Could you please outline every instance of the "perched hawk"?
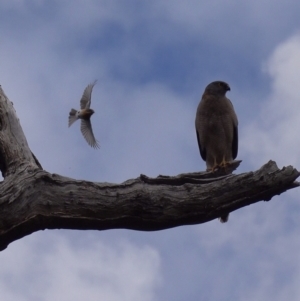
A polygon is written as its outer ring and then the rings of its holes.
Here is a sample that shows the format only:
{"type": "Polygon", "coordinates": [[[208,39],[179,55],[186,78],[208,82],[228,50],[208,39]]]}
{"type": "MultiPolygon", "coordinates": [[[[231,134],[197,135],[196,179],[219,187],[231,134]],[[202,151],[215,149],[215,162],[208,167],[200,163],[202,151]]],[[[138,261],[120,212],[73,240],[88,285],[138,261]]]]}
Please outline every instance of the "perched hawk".
{"type": "MultiPolygon", "coordinates": [[[[209,84],[205,89],[197,109],[195,124],[198,143],[199,148],[202,159],[206,161],[207,171],[214,171],[218,168],[227,167],[225,166],[236,158],[238,151],[238,120],[231,101],[225,96],[226,92],[230,90],[230,88],[228,84],[222,81],[216,81],[209,84]]],[[[220,218],[222,223],[228,221],[228,215],[227,215],[220,218]]]]}

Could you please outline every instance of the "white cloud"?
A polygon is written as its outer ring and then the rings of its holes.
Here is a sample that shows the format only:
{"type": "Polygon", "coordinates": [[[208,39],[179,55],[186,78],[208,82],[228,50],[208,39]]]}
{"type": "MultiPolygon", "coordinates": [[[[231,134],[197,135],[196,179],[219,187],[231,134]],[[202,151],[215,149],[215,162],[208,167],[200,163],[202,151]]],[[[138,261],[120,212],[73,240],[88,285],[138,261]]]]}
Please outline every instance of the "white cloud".
{"type": "Polygon", "coordinates": [[[155,290],[161,285],[160,262],[160,256],[156,250],[148,246],[137,247],[125,241],[109,245],[105,245],[100,241],[89,243],[88,247],[84,245],[75,249],[62,235],[55,234],[49,235],[34,234],[26,239],[14,243],[0,254],[1,266],[1,290],[6,296],[5,300],[70,300],[74,301],[83,299],[90,300],[138,300],[155,300],[155,290]]]}
{"type": "Polygon", "coordinates": [[[296,35],[279,45],[275,50],[268,61],[264,65],[264,69],[271,78],[271,92],[268,100],[262,103],[261,107],[261,111],[258,115],[258,119],[254,121],[247,127],[243,134],[242,141],[242,146],[248,154],[252,161],[261,164],[272,158],[281,165],[300,165],[300,151],[299,147],[300,139],[299,133],[300,123],[300,100],[299,89],[300,67],[300,36],[296,35]]]}

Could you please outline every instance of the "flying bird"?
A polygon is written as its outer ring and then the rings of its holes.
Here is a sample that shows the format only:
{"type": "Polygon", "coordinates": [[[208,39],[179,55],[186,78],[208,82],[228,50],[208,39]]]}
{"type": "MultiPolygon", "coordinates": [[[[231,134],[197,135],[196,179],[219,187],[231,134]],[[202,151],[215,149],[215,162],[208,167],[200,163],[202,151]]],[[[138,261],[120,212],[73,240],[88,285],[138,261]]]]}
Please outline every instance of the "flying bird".
{"type": "Polygon", "coordinates": [[[69,114],[69,124],[68,122],[69,128],[76,120],[81,119],[81,131],[85,139],[90,146],[94,148],[100,148],[100,147],[97,140],[96,140],[94,136],[90,119],[93,114],[94,114],[94,110],[90,109],[91,102],[91,98],[92,90],[97,81],[95,80],[94,82],[90,84],[85,88],[84,92],[80,101],[80,104],[81,110],[77,111],[75,109],[71,109],[70,113],[69,114]]]}
{"type": "MultiPolygon", "coordinates": [[[[207,171],[214,171],[219,168],[225,168],[237,157],[238,149],[238,119],[231,102],[225,95],[227,91],[231,91],[228,84],[222,81],[214,81],[206,87],[197,109],[195,124],[198,143],[200,154],[203,160],[206,161],[207,171]]],[[[228,219],[228,214],[220,218],[221,222],[226,222],[228,219]]]]}

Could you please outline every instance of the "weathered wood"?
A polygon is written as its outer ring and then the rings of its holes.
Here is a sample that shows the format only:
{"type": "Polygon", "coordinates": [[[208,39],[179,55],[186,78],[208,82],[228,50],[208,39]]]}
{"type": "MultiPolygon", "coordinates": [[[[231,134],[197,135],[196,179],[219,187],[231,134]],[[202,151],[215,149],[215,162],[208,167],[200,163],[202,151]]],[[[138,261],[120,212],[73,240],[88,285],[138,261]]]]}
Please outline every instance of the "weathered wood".
{"type": "Polygon", "coordinates": [[[242,161],[240,160],[236,160],[231,162],[229,166],[225,168],[227,169],[222,168],[217,170],[213,173],[209,172],[204,172],[188,173],[180,174],[177,176],[170,176],[160,175],[156,178],[150,178],[145,175],[141,174],[140,177],[145,183],[154,184],[164,184],[181,185],[187,183],[205,184],[220,180],[221,179],[226,177],[230,174],[239,166],[242,161]]]}
{"type": "MultiPolygon", "coordinates": [[[[213,173],[188,173],[179,175],[175,177],[161,176],[154,178],[150,178],[144,175],[120,184],[102,183],[95,183],[68,178],[42,170],[41,166],[30,150],[14,110],[1,89],[0,92],[0,136],[1,170],[4,176],[4,180],[0,185],[0,250],[5,249],[11,242],[37,231],[47,229],[89,229],[100,230],[121,228],[145,231],[155,231],[183,225],[188,225],[204,223],[230,212],[262,200],[269,200],[276,195],[300,185],[295,181],[300,174],[292,165],[279,170],[275,162],[271,161],[255,172],[250,172],[238,175],[225,175],[220,171],[213,173]]],[[[236,166],[241,162],[236,161],[236,166]]]]}
{"type": "Polygon", "coordinates": [[[0,86],[0,167],[3,177],[5,177],[16,172],[19,169],[28,168],[30,169],[41,168],[41,166],[35,157],[32,153],[29,147],[21,126],[19,120],[13,107],[13,103],[9,100],[0,86]]]}

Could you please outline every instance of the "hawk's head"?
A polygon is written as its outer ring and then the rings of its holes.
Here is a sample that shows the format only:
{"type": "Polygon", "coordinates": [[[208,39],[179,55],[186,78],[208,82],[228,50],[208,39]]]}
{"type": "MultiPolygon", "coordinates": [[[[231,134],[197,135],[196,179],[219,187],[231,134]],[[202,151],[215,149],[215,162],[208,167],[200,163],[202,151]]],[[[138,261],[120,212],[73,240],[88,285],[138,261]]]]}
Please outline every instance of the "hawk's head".
{"type": "Polygon", "coordinates": [[[226,82],[220,81],[214,81],[207,86],[205,90],[205,93],[214,94],[222,95],[222,96],[226,94],[227,91],[230,91],[230,87],[226,82]]]}

